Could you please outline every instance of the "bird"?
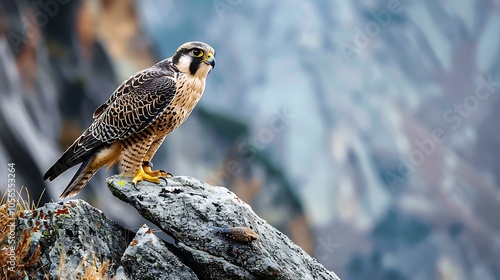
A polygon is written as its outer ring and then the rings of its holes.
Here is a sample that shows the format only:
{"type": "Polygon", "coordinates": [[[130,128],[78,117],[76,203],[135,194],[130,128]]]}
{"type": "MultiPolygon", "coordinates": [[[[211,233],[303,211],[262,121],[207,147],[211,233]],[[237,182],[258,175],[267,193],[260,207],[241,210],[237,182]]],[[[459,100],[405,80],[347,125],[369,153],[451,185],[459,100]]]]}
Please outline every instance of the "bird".
{"type": "Polygon", "coordinates": [[[45,173],[42,179],[51,181],[70,168],[76,165],[81,164],[71,181],[61,195],[61,199],[72,197],[79,193],[98,170],[105,166],[109,169],[117,163],[120,174],[132,178],[133,185],[137,187],[138,182],[145,181],[156,183],[172,175],[162,170],[152,170],[151,160],[168,134],[180,126],[188,117],[202,96],[204,91],[207,77],[215,65],[215,50],[209,45],[203,42],[195,41],[182,44],[171,57],[165,59],[148,68],[136,73],[119,85],[106,102],[94,110],[92,123],[45,173]]]}

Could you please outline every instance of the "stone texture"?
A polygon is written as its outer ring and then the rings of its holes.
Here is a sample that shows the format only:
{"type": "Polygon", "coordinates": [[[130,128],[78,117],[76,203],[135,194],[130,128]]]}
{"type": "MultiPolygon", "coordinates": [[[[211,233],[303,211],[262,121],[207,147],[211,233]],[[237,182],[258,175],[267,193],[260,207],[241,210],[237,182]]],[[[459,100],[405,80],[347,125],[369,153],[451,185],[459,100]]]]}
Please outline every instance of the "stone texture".
{"type": "Polygon", "coordinates": [[[198,279],[195,273],[178,259],[167,247],[165,243],[161,240],[144,224],[137,232],[135,237],[125,251],[121,259],[123,265],[118,268],[117,277],[124,279],[128,278],[135,279],[150,279],[154,280],[159,279],[198,279]]]}
{"type": "Polygon", "coordinates": [[[100,211],[82,200],[74,200],[57,203],[48,203],[35,210],[18,211],[11,218],[6,204],[0,206],[0,217],[4,217],[0,224],[0,275],[12,279],[100,279],[257,279],[339,279],[334,273],[327,270],[284,235],[256,215],[249,206],[225,188],[212,186],[192,178],[184,177],[175,177],[159,184],[141,182],[134,188],[129,179],[118,175],[108,178],[108,185],[113,194],[136,208],[142,216],[158,226],[163,232],[171,236],[174,241],[170,243],[160,239],[145,224],[134,234],[108,218],[100,211]],[[13,257],[16,264],[14,273],[8,270],[5,262],[13,257]],[[13,239],[9,237],[11,227],[15,232],[13,239]]]}
{"type": "Polygon", "coordinates": [[[166,233],[173,237],[178,250],[177,254],[200,278],[207,279],[235,278],[244,279],[339,279],[334,273],[327,270],[284,235],[256,215],[249,206],[225,188],[212,186],[190,177],[175,177],[168,180],[168,185],[164,182],[157,184],[142,181],[134,188],[129,179],[118,175],[108,178],[108,186],[114,195],[135,207],[141,215],[155,224],[166,233]],[[226,234],[221,234],[220,228],[233,228],[236,227],[246,227],[252,230],[259,236],[259,240],[248,242],[238,242],[226,234]]]}
{"type": "Polygon", "coordinates": [[[108,218],[99,210],[80,200],[74,200],[60,203],[48,203],[35,210],[28,210],[17,213],[15,231],[16,265],[15,274],[10,274],[8,279],[22,279],[27,275],[35,279],[66,279],[70,276],[77,277],[89,276],[100,277],[107,277],[111,275],[115,265],[120,264],[120,259],[128,244],[127,238],[132,238],[133,234],[108,218]]]}

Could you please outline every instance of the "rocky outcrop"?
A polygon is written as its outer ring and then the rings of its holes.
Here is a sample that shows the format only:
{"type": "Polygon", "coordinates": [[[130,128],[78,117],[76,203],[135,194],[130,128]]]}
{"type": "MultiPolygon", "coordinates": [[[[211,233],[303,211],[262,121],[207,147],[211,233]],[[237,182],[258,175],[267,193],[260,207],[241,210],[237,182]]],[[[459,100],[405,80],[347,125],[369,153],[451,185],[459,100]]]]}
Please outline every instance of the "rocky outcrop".
{"type": "Polygon", "coordinates": [[[3,220],[9,223],[2,223],[0,242],[0,270],[3,279],[23,279],[27,276],[31,279],[62,279],[89,277],[86,279],[103,279],[112,274],[114,266],[121,264],[121,257],[135,234],[125,229],[105,216],[101,211],[80,200],[74,200],[60,203],[48,203],[38,209],[20,211],[10,218],[6,216],[8,204],[4,204],[0,210],[3,220]]]}
{"type": "Polygon", "coordinates": [[[170,251],[164,242],[157,237],[146,225],[143,225],[137,233],[134,239],[126,249],[121,259],[123,265],[117,268],[116,279],[162,279],[166,278],[175,279],[198,279],[196,275],[191,269],[181,262],[179,258],[170,251]]]}
{"type": "Polygon", "coordinates": [[[135,207],[141,215],[156,225],[165,233],[171,236],[174,241],[169,243],[157,237],[151,229],[144,225],[134,234],[110,220],[100,211],[81,200],[74,200],[63,203],[50,203],[36,210],[19,212],[16,222],[17,249],[23,246],[25,252],[17,260],[17,273],[9,276],[23,277],[27,275],[37,278],[48,277],[55,280],[62,275],[77,275],[84,277],[127,279],[339,279],[334,273],[327,270],[284,235],[256,215],[249,206],[225,188],[212,186],[189,177],[174,177],[158,185],[142,181],[134,188],[129,179],[117,175],[107,179],[109,188],[115,196],[135,207]]]}

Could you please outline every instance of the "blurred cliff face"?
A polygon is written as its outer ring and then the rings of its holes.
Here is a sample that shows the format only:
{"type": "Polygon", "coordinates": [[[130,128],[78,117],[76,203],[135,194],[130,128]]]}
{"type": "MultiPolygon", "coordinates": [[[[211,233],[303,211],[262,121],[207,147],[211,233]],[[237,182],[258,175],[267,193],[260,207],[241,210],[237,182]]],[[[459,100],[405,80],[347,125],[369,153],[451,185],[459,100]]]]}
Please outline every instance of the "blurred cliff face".
{"type": "MultiPolygon", "coordinates": [[[[0,165],[14,160],[19,168],[19,182],[33,189],[35,198],[42,188],[41,174],[90,122],[92,111],[109,96],[119,83],[134,72],[170,55],[181,43],[191,40],[207,41],[217,49],[218,66],[210,76],[205,94],[189,121],[167,139],[155,159],[155,165],[179,175],[189,175],[228,187],[253,206],[257,213],[286,233],[344,279],[414,279],[494,279],[500,272],[496,259],[500,258],[497,236],[500,226],[495,214],[500,208],[498,189],[500,136],[495,124],[498,114],[500,31],[499,5],[494,1],[454,2],[410,1],[196,1],[192,2],[151,0],[141,1],[46,1],[58,5],[40,6],[36,1],[19,3],[5,0],[1,2],[0,36],[0,165]]],[[[104,173],[85,191],[98,208],[109,193],[102,189],[104,173]]],[[[50,184],[48,198],[59,194],[71,175],[50,184]]],[[[0,169],[1,179],[7,170],[0,169]]]]}
{"type": "MultiPolygon", "coordinates": [[[[114,74],[109,61],[102,48],[94,39],[95,28],[88,22],[93,22],[96,16],[89,9],[90,1],[81,2],[75,1],[61,3],[50,1],[38,3],[2,1],[1,6],[3,24],[2,49],[2,85],[2,123],[5,132],[2,136],[2,143],[5,150],[2,154],[4,162],[9,161],[15,162],[19,171],[17,183],[33,189],[32,196],[38,197],[43,189],[44,184],[39,177],[51,161],[80,134],[83,126],[91,120],[83,117],[88,115],[88,111],[104,101],[108,97],[98,93],[102,90],[108,92],[112,91],[115,86],[114,74]]],[[[47,194],[46,199],[52,195],[47,194]]]]}
{"type": "MultiPolygon", "coordinates": [[[[39,180],[44,171],[81,133],[90,122],[93,110],[108,98],[120,81],[127,78],[133,73],[152,64],[170,54],[155,58],[148,38],[142,33],[133,1],[75,1],[61,2],[57,1],[14,3],[4,1],[2,5],[2,41],[4,47],[1,54],[5,59],[1,70],[12,75],[2,77],[4,104],[2,124],[7,132],[2,135],[2,152],[0,156],[4,163],[15,162],[18,168],[18,184],[28,187],[31,197],[39,198],[46,183],[39,180]]],[[[298,200],[287,194],[284,202],[271,204],[293,210],[292,214],[274,216],[275,225],[289,234],[308,251],[312,252],[312,238],[298,200]],[[292,203],[287,202],[287,197],[292,199],[292,203]]],[[[245,168],[248,176],[231,178],[233,174],[224,174],[226,181],[212,180],[217,184],[234,185],[238,194],[252,202],[255,195],[249,186],[262,186],[264,178],[252,179],[248,170],[251,166],[247,164],[239,168],[245,168]]],[[[91,187],[84,196],[98,207],[115,213],[121,207],[105,204],[107,193],[102,194],[91,187]]],[[[62,178],[48,184],[48,191],[42,199],[42,203],[57,196],[70,179],[72,174],[65,174],[62,178]]],[[[216,158],[224,161],[231,146],[231,138],[224,142],[216,158]]],[[[102,187],[103,174],[90,183],[95,187],[102,187]]],[[[192,143],[203,148],[211,148],[203,143],[192,143]]],[[[207,113],[206,118],[210,124],[213,113],[207,113]]],[[[244,129],[229,133],[237,135],[244,133],[244,129]]],[[[284,178],[281,174],[277,179],[281,185],[284,178]]],[[[132,219],[128,223],[134,226],[138,221],[132,219]]],[[[220,169],[216,164],[209,171],[220,169]]],[[[215,123],[215,127],[226,124],[215,123]]],[[[168,51],[173,52],[177,46],[168,51]]]]}

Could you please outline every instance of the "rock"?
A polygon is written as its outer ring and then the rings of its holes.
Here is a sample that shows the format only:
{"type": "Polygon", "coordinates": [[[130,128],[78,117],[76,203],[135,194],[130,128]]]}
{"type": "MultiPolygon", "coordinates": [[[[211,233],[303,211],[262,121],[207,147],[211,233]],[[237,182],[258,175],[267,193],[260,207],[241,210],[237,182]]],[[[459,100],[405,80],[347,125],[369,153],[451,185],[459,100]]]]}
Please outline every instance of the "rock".
{"type": "Polygon", "coordinates": [[[8,203],[0,206],[0,274],[10,279],[66,279],[70,278],[89,279],[301,279],[340,279],[332,272],[328,271],[283,234],[258,217],[249,206],[225,188],[212,186],[189,177],[175,177],[159,184],[141,182],[134,188],[129,179],[118,175],[107,179],[110,190],[114,195],[134,206],[142,216],[154,223],[174,240],[172,244],[160,239],[144,224],[135,235],[108,218],[99,210],[80,200],[46,204],[38,209],[13,212],[8,203]],[[9,260],[15,263],[12,270],[9,260]]]}
{"type": "Polygon", "coordinates": [[[339,279],[334,273],[327,270],[284,235],[256,215],[249,206],[225,188],[212,186],[193,178],[185,177],[175,177],[168,180],[168,185],[164,182],[157,184],[141,182],[135,187],[130,183],[130,179],[117,175],[107,179],[109,188],[115,196],[135,207],[141,215],[155,224],[162,230],[174,238],[177,251],[175,254],[201,278],[208,279],[234,278],[239,279],[339,279]],[[258,234],[258,239],[249,242],[233,236],[231,229],[243,227],[258,234]]]}
{"type": "MultiPolygon", "coordinates": [[[[14,273],[2,264],[2,270],[9,275],[8,279],[23,279],[26,275],[33,279],[66,279],[70,276],[76,277],[99,278],[104,278],[111,275],[115,265],[120,264],[122,255],[129,243],[127,237],[133,238],[133,234],[108,218],[99,210],[80,200],[73,200],[68,202],[48,203],[35,210],[20,211],[16,213],[14,246],[16,261],[15,259],[14,273]]],[[[6,239],[0,238],[0,244],[3,249],[6,239]]]]}
{"type": "Polygon", "coordinates": [[[125,251],[121,259],[123,265],[118,268],[117,278],[128,279],[162,279],[166,277],[170,279],[198,279],[195,273],[178,259],[156,235],[144,224],[138,231],[135,237],[125,251]]]}

